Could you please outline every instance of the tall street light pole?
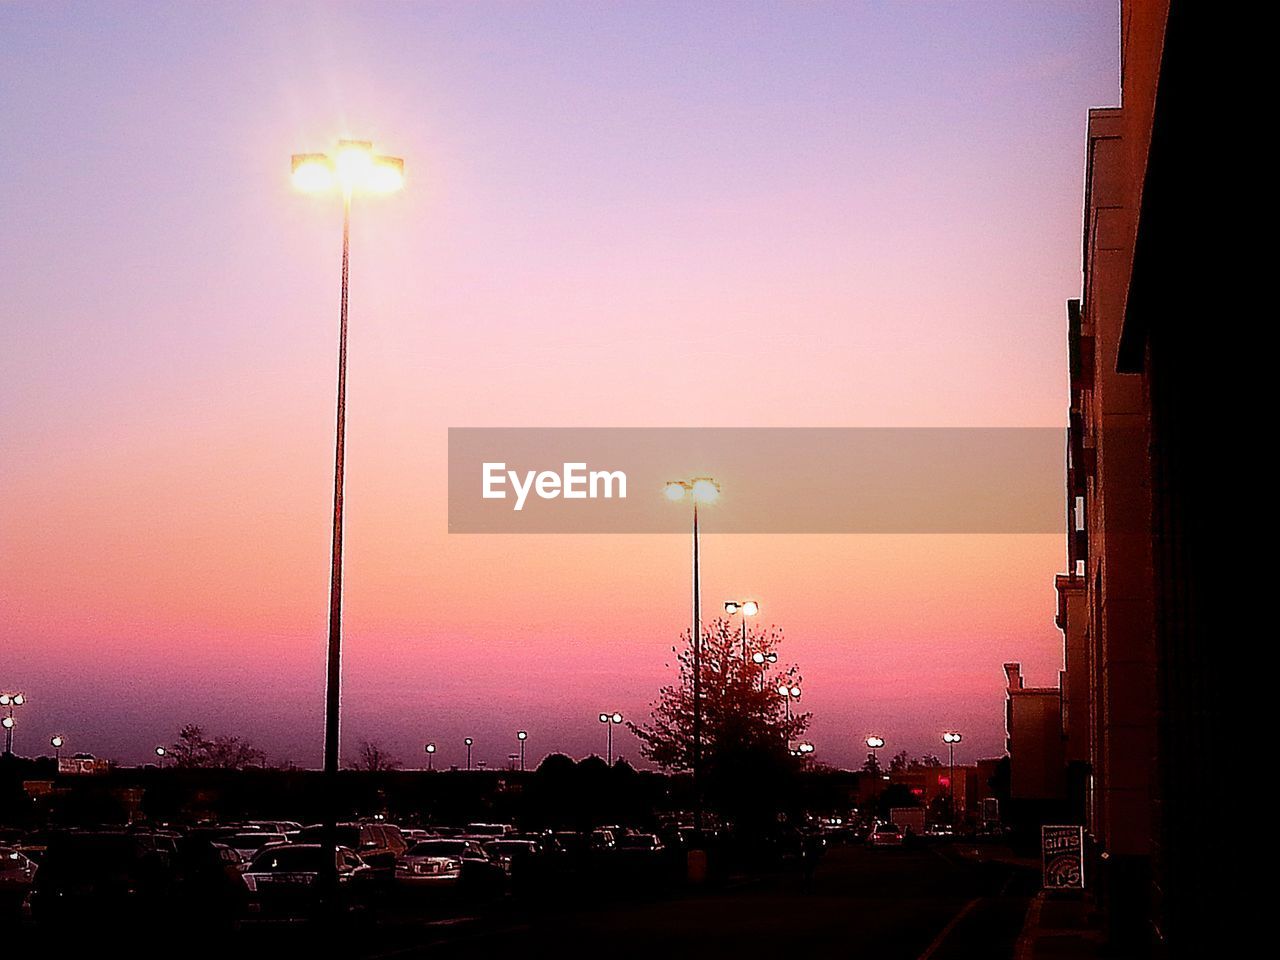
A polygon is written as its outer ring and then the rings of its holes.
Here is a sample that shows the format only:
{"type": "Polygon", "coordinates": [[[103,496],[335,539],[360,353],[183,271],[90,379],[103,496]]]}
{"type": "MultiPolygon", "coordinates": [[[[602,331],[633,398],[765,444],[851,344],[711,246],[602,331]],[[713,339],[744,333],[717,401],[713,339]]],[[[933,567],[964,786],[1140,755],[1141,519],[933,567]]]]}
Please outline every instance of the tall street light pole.
{"type": "Polygon", "coordinates": [[[681,500],[687,495],[692,503],[692,614],[691,639],[693,650],[693,755],[694,826],[695,833],[700,837],[702,830],[701,752],[702,727],[701,666],[702,631],[701,626],[699,539],[699,503],[713,503],[719,497],[720,487],[717,481],[709,477],[700,477],[687,480],[669,481],[666,486],[666,497],[673,502],[681,500]]]}
{"type": "Polygon", "coordinates": [[[763,692],[766,685],[766,676],[769,664],[776,664],[778,658],[776,652],[772,651],[767,653],[760,651],[756,651],[752,656],[752,662],[761,668],[759,680],[759,689],[763,692]]]}
{"type": "Polygon", "coordinates": [[[740,613],[742,617],[741,626],[741,638],[742,656],[744,664],[748,661],[748,631],[747,618],[759,614],[759,605],[757,601],[750,600],[742,601],[727,601],[724,606],[726,613],[731,616],[740,613]]]}
{"type": "Polygon", "coordinates": [[[473,738],[468,737],[463,740],[466,747],[466,754],[467,758],[466,763],[466,767],[467,771],[471,771],[472,767],[472,756],[473,738]]]}
{"type": "Polygon", "coordinates": [[[949,762],[950,770],[948,787],[949,785],[951,817],[952,828],[955,829],[956,819],[954,779],[954,772],[955,768],[954,757],[955,744],[962,741],[962,734],[955,732],[944,732],[943,738],[949,749],[949,762]]]}
{"type": "Polygon", "coordinates": [[[528,735],[527,731],[521,730],[517,732],[517,736],[519,743],[519,768],[521,772],[525,771],[525,745],[528,735]]]}
{"type": "Polygon", "coordinates": [[[26,703],[25,695],[19,691],[18,693],[0,693],[0,707],[5,708],[6,714],[0,722],[5,731],[5,755],[11,755],[13,751],[13,739],[16,722],[14,716],[14,708],[22,706],[26,703]]]}
{"type": "Polygon", "coordinates": [[[426,744],[425,749],[428,761],[428,771],[433,771],[433,761],[436,750],[436,745],[432,742],[426,744]]]}
{"type": "Polygon", "coordinates": [[[623,717],[620,712],[606,713],[599,713],[599,720],[602,724],[606,724],[607,734],[607,766],[612,767],[613,759],[612,740],[613,736],[612,732],[613,726],[622,723],[623,717]]]}
{"type": "Polygon", "coordinates": [[[790,685],[784,683],[779,685],[777,689],[778,694],[785,699],[785,715],[788,722],[792,719],[792,710],[791,705],[793,700],[798,700],[802,692],[800,686],[792,684],[790,685]]]}
{"type": "MultiPolygon", "coordinates": [[[[351,204],[354,194],[390,194],[403,186],[403,159],[376,155],[368,141],[340,140],[334,157],[323,154],[297,154],[292,157],[292,180],[297,189],[310,193],[327,193],[340,189],[343,205],[343,215],[334,484],[331,555],[331,578],[326,683],[324,770],[327,797],[324,830],[326,851],[337,847],[337,782],[339,755],[343,549],[343,525],[348,314],[349,240],[351,204]]],[[[336,860],[330,865],[331,856],[322,857],[326,893],[335,893],[337,880],[336,860]]]]}

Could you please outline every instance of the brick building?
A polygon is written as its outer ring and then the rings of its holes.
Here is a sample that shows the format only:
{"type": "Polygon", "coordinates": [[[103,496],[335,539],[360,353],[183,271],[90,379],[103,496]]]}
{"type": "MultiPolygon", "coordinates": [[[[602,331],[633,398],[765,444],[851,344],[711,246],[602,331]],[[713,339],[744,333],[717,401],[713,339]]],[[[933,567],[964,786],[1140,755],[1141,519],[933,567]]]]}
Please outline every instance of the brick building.
{"type": "Polygon", "coordinates": [[[1227,400],[1213,376],[1214,337],[1201,324],[1220,307],[1220,283],[1203,262],[1202,211],[1222,204],[1207,191],[1222,183],[1210,174],[1213,139],[1205,136],[1203,104],[1207,74],[1197,70],[1213,18],[1207,7],[1179,0],[1125,1],[1121,8],[1121,106],[1091,110],[1088,116],[1081,298],[1068,303],[1070,401],[1067,485],[1068,565],[1056,583],[1065,650],[1062,721],[1068,789],[1101,853],[1096,894],[1114,946],[1128,956],[1206,956],[1215,931],[1224,928],[1220,852],[1203,824],[1216,782],[1212,738],[1219,725],[1222,658],[1211,656],[1207,634],[1206,558],[1216,555],[1206,543],[1218,500],[1206,478],[1222,474],[1212,423],[1227,400]]]}

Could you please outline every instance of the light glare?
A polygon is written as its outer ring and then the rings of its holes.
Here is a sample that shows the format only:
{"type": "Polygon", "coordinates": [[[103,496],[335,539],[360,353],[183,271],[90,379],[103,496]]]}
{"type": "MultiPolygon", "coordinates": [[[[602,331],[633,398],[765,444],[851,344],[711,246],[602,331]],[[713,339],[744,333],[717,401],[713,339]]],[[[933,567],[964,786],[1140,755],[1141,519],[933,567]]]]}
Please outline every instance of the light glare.
{"type": "Polygon", "coordinates": [[[711,479],[704,478],[694,481],[691,492],[694,500],[701,503],[710,503],[715,501],[719,495],[719,486],[711,479]]]}
{"type": "Polygon", "coordinates": [[[334,186],[335,179],[333,165],[329,158],[322,154],[293,155],[292,178],[294,186],[302,192],[317,193],[328,191],[334,186]]]}

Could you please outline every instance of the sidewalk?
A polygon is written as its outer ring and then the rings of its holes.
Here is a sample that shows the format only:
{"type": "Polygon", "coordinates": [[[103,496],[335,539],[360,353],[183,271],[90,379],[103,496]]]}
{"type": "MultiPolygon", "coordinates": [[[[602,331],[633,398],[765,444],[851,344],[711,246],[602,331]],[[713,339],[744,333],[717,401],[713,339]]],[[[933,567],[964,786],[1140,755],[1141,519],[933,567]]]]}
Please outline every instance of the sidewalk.
{"type": "Polygon", "coordinates": [[[1102,931],[1088,920],[1089,906],[1080,894],[1060,893],[1041,891],[1033,899],[1027,913],[1023,928],[1015,947],[1014,960],[1090,960],[1104,956],[1102,931]]]}

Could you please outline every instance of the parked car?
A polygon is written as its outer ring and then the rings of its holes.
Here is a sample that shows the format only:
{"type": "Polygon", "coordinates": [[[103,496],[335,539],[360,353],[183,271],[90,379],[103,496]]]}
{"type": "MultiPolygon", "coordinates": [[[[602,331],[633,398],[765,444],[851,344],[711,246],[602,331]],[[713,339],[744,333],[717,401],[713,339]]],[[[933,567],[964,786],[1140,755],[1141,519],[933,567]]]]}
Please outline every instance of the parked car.
{"type": "Polygon", "coordinates": [[[246,830],[257,830],[269,833],[275,833],[287,835],[296,833],[302,829],[302,825],[296,821],[284,820],[249,820],[240,825],[246,830]]]}
{"type": "Polygon", "coordinates": [[[469,823],[465,831],[466,835],[474,837],[505,837],[516,834],[515,827],[509,824],[481,823],[469,823]]]}
{"type": "MultiPolygon", "coordinates": [[[[243,875],[247,896],[246,919],[250,921],[288,921],[314,919],[320,906],[320,875],[326,859],[324,848],[318,844],[297,843],[268,846],[256,855],[243,875]]],[[[345,846],[338,846],[332,854],[337,873],[338,895],[336,909],[341,912],[368,916],[372,909],[372,870],[354,851],[345,846]]]]}
{"type": "Polygon", "coordinates": [[[250,860],[266,847],[275,844],[287,843],[287,837],[282,833],[256,832],[247,832],[232,835],[224,840],[225,845],[233,849],[245,860],[250,860]]]}
{"type": "Polygon", "coordinates": [[[664,852],[665,847],[661,840],[654,834],[638,833],[629,833],[618,839],[616,845],[617,852],[633,855],[657,855],[664,852]]]}
{"type": "Polygon", "coordinates": [[[874,847],[902,847],[904,842],[904,832],[902,828],[890,822],[880,822],[874,826],[868,838],[869,844],[874,847]]]}
{"type": "MultiPolygon", "coordinates": [[[[398,828],[388,824],[368,822],[350,822],[337,824],[337,843],[356,852],[378,879],[389,882],[394,876],[396,862],[406,851],[407,845],[398,828]]],[[[298,842],[306,844],[317,844],[323,842],[324,827],[320,825],[308,825],[298,833],[298,842]]]]}
{"type": "Polygon", "coordinates": [[[603,852],[616,850],[617,844],[617,837],[611,829],[597,828],[590,833],[588,842],[590,850],[594,852],[603,852]]]}
{"type": "Polygon", "coordinates": [[[72,920],[81,924],[87,920],[121,923],[133,923],[168,916],[174,893],[169,858],[141,836],[119,831],[74,831],[51,836],[42,864],[36,873],[31,895],[32,918],[38,923],[72,920]]]}
{"type": "Polygon", "coordinates": [[[460,881],[464,859],[487,860],[487,856],[478,842],[458,839],[429,839],[416,844],[408,849],[396,862],[396,882],[408,886],[456,886],[460,881]]]}
{"type": "Polygon", "coordinates": [[[14,846],[0,846],[0,918],[18,916],[29,892],[37,870],[37,865],[14,846]]]}
{"type": "Polygon", "coordinates": [[[235,848],[197,837],[183,837],[178,843],[173,862],[175,897],[174,916],[185,924],[226,929],[232,929],[239,925],[245,912],[246,888],[240,874],[247,865],[235,848]]]}

